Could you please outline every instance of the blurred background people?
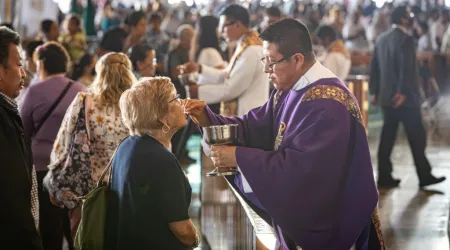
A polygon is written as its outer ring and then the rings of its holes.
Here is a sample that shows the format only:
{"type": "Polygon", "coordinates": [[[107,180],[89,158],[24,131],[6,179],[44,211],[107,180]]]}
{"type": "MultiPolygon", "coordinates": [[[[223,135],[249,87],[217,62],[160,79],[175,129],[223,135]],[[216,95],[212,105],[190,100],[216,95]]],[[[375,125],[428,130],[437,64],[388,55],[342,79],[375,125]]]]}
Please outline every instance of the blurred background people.
{"type": "Polygon", "coordinates": [[[25,52],[25,67],[24,67],[26,74],[23,87],[20,91],[20,92],[19,96],[15,99],[19,108],[22,106],[22,102],[23,100],[24,94],[29,85],[38,81],[39,81],[39,77],[36,73],[37,69],[36,62],[36,57],[33,55],[36,53],[34,53],[37,47],[43,44],[43,42],[41,41],[31,41],[27,46],[25,52]]]}
{"type": "Polygon", "coordinates": [[[79,62],[75,64],[71,77],[71,79],[72,79],[88,87],[91,85],[94,80],[96,72],[95,71],[95,66],[97,61],[95,56],[88,53],[86,53],[81,57],[79,62]]]}
{"type": "Polygon", "coordinates": [[[128,56],[132,64],[132,68],[136,78],[145,77],[153,77],[155,74],[157,65],[156,56],[155,50],[144,44],[139,44],[132,47],[129,51],[128,56]]]}
{"type": "Polygon", "coordinates": [[[59,36],[60,36],[59,27],[57,23],[54,20],[46,19],[42,21],[41,22],[40,29],[43,42],[53,41],[57,41],[59,36]]]}
{"type": "Polygon", "coordinates": [[[338,39],[337,34],[335,29],[328,25],[324,25],[319,27],[316,31],[316,37],[319,43],[324,47],[325,51],[324,55],[319,59],[323,65],[336,75],[341,81],[345,81],[350,71],[351,67],[351,60],[349,51],[345,47],[343,40],[338,39]]]}
{"type": "Polygon", "coordinates": [[[37,71],[40,81],[28,87],[23,100],[23,104],[20,110],[20,114],[22,118],[25,133],[31,140],[33,156],[33,162],[37,172],[40,213],[40,234],[42,238],[44,249],[62,249],[63,237],[65,236],[71,246],[71,240],[69,222],[68,216],[66,211],[53,205],[50,201],[48,192],[43,189],[42,181],[48,171],[47,167],[50,162],[50,154],[57,134],[67,109],[77,94],[85,89],[84,85],[73,81],[66,77],[70,62],[70,58],[66,50],[59,44],[55,42],[48,42],[37,48],[37,71]]]}
{"type": "Polygon", "coordinates": [[[202,16],[197,23],[196,28],[195,43],[193,47],[194,54],[195,60],[198,64],[202,64],[219,69],[223,69],[227,66],[227,62],[225,62],[220,52],[219,42],[218,27],[219,21],[216,17],[212,16],[202,16]]]}
{"type": "Polygon", "coordinates": [[[129,49],[130,48],[136,45],[141,43],[147,29],[147,21],[145,15],[145,13],[141,11],[135,11],[128,16],[126,20],[126,23],[129,28],[129,34],[124,43],[124,52],[127,53],[129,49]]]}
{"type": "Polygon", "coordinates": [[[263,21],[261,24],[257,26],[256,30],[260,35],[264,29],[265,29],[271,24],[275,22],[280,20],[282,16],[280,9],[277,7],[273,6],[266,9],[263,21]]]}
{"type": "Polygon", "coordinates": [[[64,32],[58,40],[67,50],[70,56],[74,63],[78,63],[81,58],[85,53],[86,47],[87,49],[86,38],[84,32],[81,25],[81,18],[76,15],[69,15],[66,19],[64,23],[64,32]]]}

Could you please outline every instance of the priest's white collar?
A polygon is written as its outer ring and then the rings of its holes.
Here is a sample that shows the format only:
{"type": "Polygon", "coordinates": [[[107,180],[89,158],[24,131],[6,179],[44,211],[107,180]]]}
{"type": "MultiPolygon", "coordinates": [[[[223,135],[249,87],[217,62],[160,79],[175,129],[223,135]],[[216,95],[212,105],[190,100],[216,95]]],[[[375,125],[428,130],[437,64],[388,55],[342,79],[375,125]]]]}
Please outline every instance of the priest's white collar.
{"type": "Polygon", "coordinates": [[[245,34],[241,36],[236,42],[236,50],[237,52],[237,48],[240,47],[246,35],[245,34]]]}
{"type": "Polygon", "coordinates": [[[295,91],[300,90],[317,81],[324,78],[336,78],[338,77],[325,67],[317,60],[316,61],[313,65],[296,83],[293,87],[294,88],[291,89],[295,91]]]}

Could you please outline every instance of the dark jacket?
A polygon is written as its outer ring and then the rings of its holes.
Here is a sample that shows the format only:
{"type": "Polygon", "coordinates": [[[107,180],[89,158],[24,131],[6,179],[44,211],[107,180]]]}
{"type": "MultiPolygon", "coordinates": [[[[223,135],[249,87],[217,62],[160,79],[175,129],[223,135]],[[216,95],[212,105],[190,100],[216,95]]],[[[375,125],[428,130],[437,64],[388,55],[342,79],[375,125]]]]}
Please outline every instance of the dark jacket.
{"type": "Polygon", "coordinates": [[[392,99],[395,94],[400,93],[407,96],[404,106],[416,106],[420,104],[418,84],[418,76],[416,56],[416,51],[413,38],[399,28],[392,28],[384,33],[377,39],[372,57],[370,77],[370,93],[377,96],[378,103],[382,106],[392,106],[392,99]]]}
{"type": "Polygon", "coordinates": [[[30,141],[25,135],[21,119],[16,108],[7,102],[4,97],[0,95],[0,199],[1,203],[0,208],[0,248],[9,249],[30,249],[28,250],[42,249],[40,238],[36,229],[31,211],[32,165],[33,167],[30,141]]]}

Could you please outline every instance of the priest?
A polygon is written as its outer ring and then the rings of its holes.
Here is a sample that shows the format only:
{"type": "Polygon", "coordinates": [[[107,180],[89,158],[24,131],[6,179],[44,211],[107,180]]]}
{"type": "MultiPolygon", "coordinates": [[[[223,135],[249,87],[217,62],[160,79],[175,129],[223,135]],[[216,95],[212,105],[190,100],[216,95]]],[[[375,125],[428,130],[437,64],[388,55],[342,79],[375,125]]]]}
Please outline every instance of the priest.
{"type": "Polygon", "coordinates": [[[278,243],[277,249],[330,250],[349,250],[384,249],[380,223],[377,211],[378,194],[374,179],[366,133],[357,101],[344,84],[332,73],[317,61],[313,52],[310,35],[305,25],[293,19],[286,18],[269,26],[259,37],[263,40],[264,56],[261,61],[264,65],[264,70],[276,88],[267,103],[239,117],[226,117],[217,115],[210,111],[204,102],[190,99],[185,105],[186,111],[199,126],[206,126],[224,124],[239,124],[238,146],[213,146],[209,154],[216,167],[237,167],[241,174],[227,178],[254,210],[273,227],[278,243]],[[242,173],[247,178],[243,182],[242,173]]]}

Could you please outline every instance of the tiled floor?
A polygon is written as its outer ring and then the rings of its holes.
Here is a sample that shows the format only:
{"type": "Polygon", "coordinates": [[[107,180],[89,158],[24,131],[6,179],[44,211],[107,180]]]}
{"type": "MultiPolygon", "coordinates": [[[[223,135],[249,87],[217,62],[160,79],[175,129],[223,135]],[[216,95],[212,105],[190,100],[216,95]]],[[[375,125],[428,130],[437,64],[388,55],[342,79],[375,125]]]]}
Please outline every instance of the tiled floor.
{"type": "MultiPolygon", "coordinates": [[[[404,138],[399,138],[398,142],[393,152],[392,159],[394,166],[394,176],[403,180],[399,188],[387,190],[380,190],[380,215],[382,223],[384,237],[387,249],[398,250],[449,250],[448,228],[450,201],[450,180],[430,187],[426,191],[418,189],[418,181],[411,155],[407,142],[404,138]]],[[[435,139],[429,143],[427,154],[433,167],[433,173],[438,176],[445,176],[450,177],[450,146],[446,143],[435,139]]],[[[377,134],[375,133],[370,136],[370,145],[374,167],[376,167],[376,157],[378,138],[377,134]]]]}
{"type": "MultiPolygon", "coordinates": [[[[398,140],[392,156],[394,167],[394,176],[402,179],[401,187],[395,189],[387,190],[380,190],[380,213],[385,241],[388,250],[449,250],[448,227],[450,203],[450,180],[431,187],[424,191],[419,190],[418,182],[409,148],[406,139],[401,137],[398,140]]],[[[427,154],[433,167],[433,173],[439,176],[443,175],[450,178],[450,143],[444,142],[444,138],[435,138],[429,142],[427,154]]],[[[186,168],[194,192],[193,201],[191,207],[193,218],[198,228],[200,227],[198,218],[200,206],[198,195],[200,188],[200,167],[199,162],[186,168]]],[[[379,129],[371,129],[369,139],[373,162],[376,169],[376,157],[379,129]]],[[[190,139],[191,157],[199,158],[199,138],[190,139]]],[[[208,249],[204,242],[200,249],[208,249]]]]}

